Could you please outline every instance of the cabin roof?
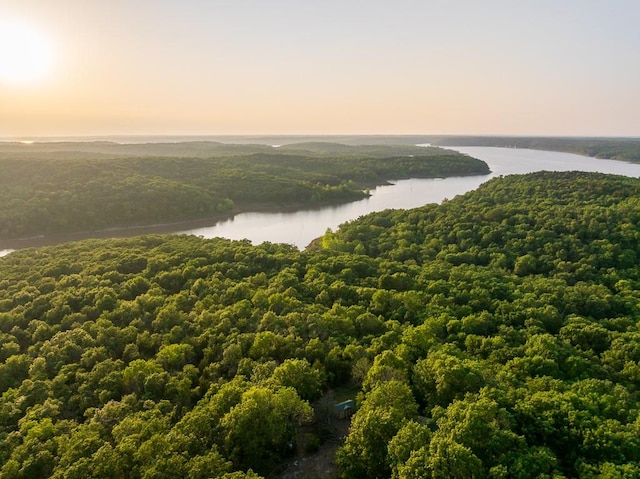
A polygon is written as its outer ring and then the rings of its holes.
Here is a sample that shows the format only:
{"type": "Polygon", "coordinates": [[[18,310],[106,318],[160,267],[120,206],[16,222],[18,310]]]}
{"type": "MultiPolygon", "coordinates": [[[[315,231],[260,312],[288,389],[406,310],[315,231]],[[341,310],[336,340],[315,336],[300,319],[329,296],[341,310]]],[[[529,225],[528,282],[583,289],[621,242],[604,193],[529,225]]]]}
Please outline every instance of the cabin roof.
{"type": "Polygon", "coordinates": [[[334,409],[338,412],[343,412],[349,409],[355,408],[355,401],[353,400],[348,400],[335,404],[334,409]]]}

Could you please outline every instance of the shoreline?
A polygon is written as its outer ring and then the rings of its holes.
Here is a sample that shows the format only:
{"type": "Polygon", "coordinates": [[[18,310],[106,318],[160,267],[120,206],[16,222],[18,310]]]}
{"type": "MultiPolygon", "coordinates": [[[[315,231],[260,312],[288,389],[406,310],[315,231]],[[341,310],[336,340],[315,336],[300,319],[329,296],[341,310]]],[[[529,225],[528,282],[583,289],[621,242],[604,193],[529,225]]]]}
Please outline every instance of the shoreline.
{"type": "Polygon", "coordinates": [[[17,238],[0,239],[0,257],[15,250],[35,247],[50,246],[67,242],[94,239],[125,238],[148,234],[179,234],[180,229],[189,230],[214,226],[221,222],[231,220],[238,215],[246,213],[286,213],[304,211],[312,211],[334,206],[340,206],[369,198],[371,194],[363,191],[363,196],[346,201],[324,202],[314,205],[300,203],[285,205],[271,205],[249,204],[232,212],[220,214],[203,218],[190,219],[178,221],[149,224],[138,224],[126,226],[118,226],[95,230],[48,234],[17,238]]]}
{"type": "Polygon", "coordinates": [[[313,204],[301,202],[286,204],[271,205],[263,204],[249,204],[243,205],[231,212],[200,218],[149,224],[137,224],[126,226],[117,226],[95,230],[37,235],[27,237],[0,239],[0,257],[2,252],[35,247],[50,246],[68,242],[95,239],[123,238],[149,234],[179,234],[181,230],[189,230],[212,227],[221,222],[231,220],[239,215],[247,213],[291,213],[309,211],[317,211],[331,207],[339,207],[370,198],[371,194],[370,190],[382,186],[393,186],[398,180],[413,179],[441,179],[461,177],[483,176],[483,174],[471,173],[473,174],[445,176],[400,178],[386,179],[375,185],[366,185],[366,189],[362,189],[362,196],[344,201],[325,201],[313,204]]]}

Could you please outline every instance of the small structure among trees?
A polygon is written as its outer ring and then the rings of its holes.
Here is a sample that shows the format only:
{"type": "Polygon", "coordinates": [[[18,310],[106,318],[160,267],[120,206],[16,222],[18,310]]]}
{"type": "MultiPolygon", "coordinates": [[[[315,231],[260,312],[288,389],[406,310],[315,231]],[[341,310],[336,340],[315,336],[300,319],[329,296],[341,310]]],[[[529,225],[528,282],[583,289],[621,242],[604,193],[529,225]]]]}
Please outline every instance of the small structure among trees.
{"type": "Polygon", "coordinates": [[[355,411],[355,401],[351,399],[335,404],[334,406],[334,410],[337,417],[341,419],[349,418],[355,411]]]}

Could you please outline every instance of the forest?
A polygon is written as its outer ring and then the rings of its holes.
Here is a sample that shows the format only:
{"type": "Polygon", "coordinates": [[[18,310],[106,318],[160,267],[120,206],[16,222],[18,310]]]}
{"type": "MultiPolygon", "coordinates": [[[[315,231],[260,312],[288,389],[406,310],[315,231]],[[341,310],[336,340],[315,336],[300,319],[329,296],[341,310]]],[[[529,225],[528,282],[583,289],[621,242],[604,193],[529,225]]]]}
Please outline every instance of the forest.
{"type": "Polygon", "coordinates": [[[0,479],[122,478],[133,479],[277,478],[287,458],[308,455],[333,439],[331,391],[352,391],[357,406],[347,435],[336,453],[339,478],[443,479],[448,478],[591,478],[640,478],[640,417],[638,411],[640,343],[640,179],[590,173],[541,173],[495,178],[473,191],[445,202],[411,210],[375,212],[327,233],[304,252],[287,245],[180,236],[143,236],[125,239],[91,240],[17,251],[0,258],[0,479]]]}
{"type": "Polygon", "coordinates": [[[362,199],[368,195],[367,188],[386,183],[390,180],[411,177],[438,177],[486,174],[490,171],[484,162],[448,150],[410,146],[354,146],[326,143],[306,143],[289,145],[278,149],[263,145],[239,145],[210,142],[189,142],[161,144],[124,145],[106,142],[62,143],[0,143],[0,239],[8,239],[169,223],[206,218],[220,218],[244,211],[273,211],[296,208],[310,208],[362,199]]]}

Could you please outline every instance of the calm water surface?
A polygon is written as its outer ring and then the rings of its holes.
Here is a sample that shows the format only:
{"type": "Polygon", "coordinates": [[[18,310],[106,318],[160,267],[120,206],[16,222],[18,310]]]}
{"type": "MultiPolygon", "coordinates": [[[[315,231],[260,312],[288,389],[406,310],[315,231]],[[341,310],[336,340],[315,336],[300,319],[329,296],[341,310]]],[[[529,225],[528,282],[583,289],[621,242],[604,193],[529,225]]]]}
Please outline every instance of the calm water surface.
{"type": "MultiPolygon", "coordinates": [[[[417,207],[429,203],[438,203],[474,189],[489,179],[501,175],[526,173],[544,170],[555,171],[567,171],[574,170],[609,173],[640,178],[640,164],[598,159],[567,153],[519,149],[484,147],[450,147],[456,150],[485,161],[493,172],[488,175],[439,179],[411,179],[394,181],[392,185],[381,186],[371,190],[372,197],[340,206],[335,206],[314,210],[280,213],[243,213],[210,226],[184,230],[163,232],[194,234],[206,238],[221,237],[232,239],[249,239],[255,244],[266,242],[293,244],[302,249],[314,239],[324,234],[328,228],[335,229],[341,224],[372,212],[387,209],[405,209],[417,207]]],[[[142,233],[145,231],[112,230],[106,236],[116,237],[142,233]]],[[[0,243],[0,257],[13,251],[0,243]]],[[[65,241],[44,238],[39,245],[65,241]]],[[[106,237],[104,232],[98,234],[85,237],[106,237]]],[[[24,246],[38,246],[37,243],[24,246]]],[[[75,236],[74,240],[83,239],[75,236]]]]}
{"type": "Polygon", "coordinates": [[[519,149],[484,147],[450,147],[456,150],[485,161],[493,172],[488,175],[439,179],[412,179],[395,181],[393,185],[377,187],[369,198],[344,205],[315,210],[306,210],[288,213],[243,213],[209,227],[188,230],[180,232],[211,238],[218,236],[233,239],[250,239],[255,245],[265,241],[289,243],[303,249],[314,239],[325,233],[328,228],[335,229],[341,224],[371,212],[392,208],[405,209],[417,207],[429,203],[438,203],[474,189],[489,179],[501,175],[527,173],[544,170],[557,171],[568,171],[575,170],[618,174],[640,178],[640,165],[611,160],[603,160],[567,153],[519,149]]]}

